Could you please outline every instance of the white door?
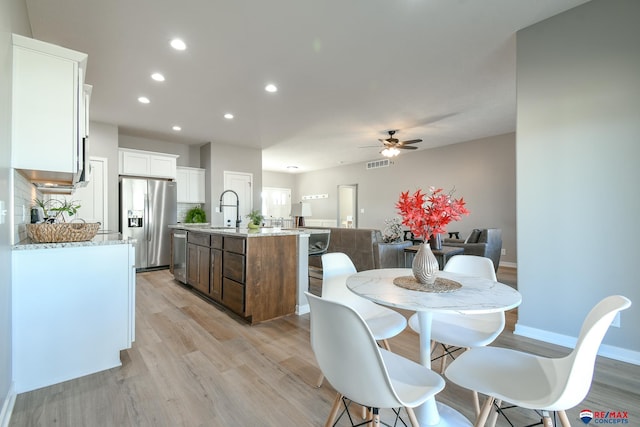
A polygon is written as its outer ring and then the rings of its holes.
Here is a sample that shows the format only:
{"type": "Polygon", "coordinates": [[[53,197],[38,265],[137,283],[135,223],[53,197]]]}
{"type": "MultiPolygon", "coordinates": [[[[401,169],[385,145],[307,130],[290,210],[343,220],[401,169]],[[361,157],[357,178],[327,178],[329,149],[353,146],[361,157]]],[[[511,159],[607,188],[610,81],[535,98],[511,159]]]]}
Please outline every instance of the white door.
{"type": "MultiPolygon", "coordinates": [[[[224,171],[224,190],[232,190],[238,195],[239,209],[238,214],[243,226],[247,225],[248,220],[246,217],[253,208],[253,175],[248,173],[224,171]]],[[[223,216],[224,226],[235,226],[237,210],[236,209],[236,197],[231,193],[225,193],[223,200],[223,205],[230,205],[223,207],[223,216]]]]}
{"type": "Polygon", "coordinates": [[[91,170],[89,177],[89,183],[84,187],[76,189],[72,197],[76,201],[81,205],[76,216],[77,218],[81,218],[88,222],[101,222],[101,229],[107,229],[107,205],[106,198],[108,194],[107,187],[107,175],[108,167],[106,158],[90,157],[91,170]]]}

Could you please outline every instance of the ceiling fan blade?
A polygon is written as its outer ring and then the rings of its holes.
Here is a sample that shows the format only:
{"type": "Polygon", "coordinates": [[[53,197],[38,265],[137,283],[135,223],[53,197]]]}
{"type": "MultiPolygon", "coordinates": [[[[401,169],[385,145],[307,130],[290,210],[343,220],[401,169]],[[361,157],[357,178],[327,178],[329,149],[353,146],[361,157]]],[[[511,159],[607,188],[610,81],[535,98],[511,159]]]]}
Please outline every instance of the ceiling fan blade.
{"type": "Polygon", "coordinates": [[[413,139],[415,140],[411,140],[400,142],[401,145],[412,144],[418,143],[423,141],[421,140],[423,139],[413,139]]]}
{"type": "Polygon", "coordinates": [[[396,148],[403,149],[415,150],[419,147],[412,146],[409,146],[397,145],[396,148]]]}

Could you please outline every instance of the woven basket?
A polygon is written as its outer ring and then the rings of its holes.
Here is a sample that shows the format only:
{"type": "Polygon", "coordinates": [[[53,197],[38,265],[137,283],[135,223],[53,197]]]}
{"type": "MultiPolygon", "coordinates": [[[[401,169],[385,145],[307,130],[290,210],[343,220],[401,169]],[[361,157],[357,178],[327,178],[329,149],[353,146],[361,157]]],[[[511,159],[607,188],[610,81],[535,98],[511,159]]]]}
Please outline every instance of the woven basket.
{"type": "Polygon", "coordinates": [[[92,239],[96,235],[101,223],[70,222],[72,223],[52,223],[26,224],[28,237],[35,243],[50,243],[73,242],[87,241],[92,239]]]}

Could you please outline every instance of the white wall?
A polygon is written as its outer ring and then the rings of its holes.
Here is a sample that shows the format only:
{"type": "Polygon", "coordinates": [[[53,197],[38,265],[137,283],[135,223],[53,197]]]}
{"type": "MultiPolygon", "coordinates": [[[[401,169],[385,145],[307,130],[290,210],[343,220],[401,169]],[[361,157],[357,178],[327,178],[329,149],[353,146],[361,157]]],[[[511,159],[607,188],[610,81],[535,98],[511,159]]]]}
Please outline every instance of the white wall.
{"type": "Polygon", "coordinates": [[[235,146],[221,143],[207,143],[200,148],[200,167],[205,168],[206,194],[206,202],[204,208],[207,213],[207,217],[212,225],[223,226],[223,217],[221,213],[215,213],[215,207],[219,205],[219,198],[224,189],[224,171],[242,172],[253,174],[253,208],[258,210],[261,206],[260,192],[263,186],[262,177],[262,157],[261,150],[256,148],[235,146]]]}
{"type": "Polygon", "coordinates": [[[583,319],[589,309],[606,295],[621,294],[630,298],[635,304],[621,315],[621,328],[610,328],[604,341],[608,353],[640,363],[640,290],[637,267],[640,256],[640,194],[637,189],[640,178],[640,58],[638,44],[640,37],[640,2],[625,0],[595,0],[549,19],[519,32],[517,36],[517,138],[518,286],[523,298],[516,332],[561,343],[567,337],[576,337],[583,319]]]}
{"type": "Polygon", "coordinates": [[[506,134],[442,147],[414,152],[404,152],[393,159],[393,166],[366,171],[364,163],[349,165],[297,175],[297,186],[291,200],[298,200],[304,195],[329,194],[329,198],[310,200],[313,215],[311,219],[337,219],[337,185],[342,184],[358,184],[358,207],[365,210],[358,213],[358,227],[384,229],[384,219],[397,217],[395,206],[401,191],[428,190],[429,186],[441,187],[447,191],[455,187],[454,197],[463,197],[471,214],[460,221],[451,223],[448,231],[459,231],[462,238],[466,237],[473,228],[501,228],[503,232],[503,247],[508,253],[501,258],[501,262],[516,263],[518,258],[516,250],[515,175],[515,134],[506,134]]]}

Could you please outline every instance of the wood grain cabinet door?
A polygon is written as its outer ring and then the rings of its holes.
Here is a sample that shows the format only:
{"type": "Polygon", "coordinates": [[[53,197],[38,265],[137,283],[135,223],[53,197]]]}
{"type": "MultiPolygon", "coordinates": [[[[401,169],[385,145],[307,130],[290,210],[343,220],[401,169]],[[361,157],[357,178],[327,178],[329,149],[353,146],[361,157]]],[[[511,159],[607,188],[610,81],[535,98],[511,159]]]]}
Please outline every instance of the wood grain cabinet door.
{"type": "Polygon", "coordinates": [[[222,260],[223,254],[222,250],[212,248],[210,255],[211,259],[210,264],[210,295],[213,299],[217,301],[221,301],[222,297],[222,260]]]}
{"type": "Polygon", "coordinates": [[[194,244],[188,243],[187,246],[187,284],[194,286],[196,285],[198,278],[198,261],[197,250],[198,246],[194,244]]]}

